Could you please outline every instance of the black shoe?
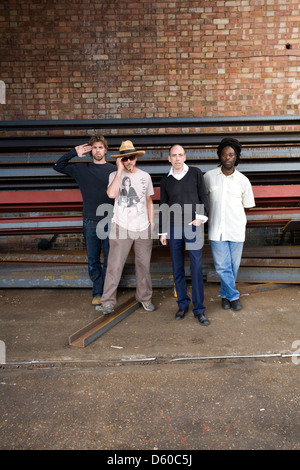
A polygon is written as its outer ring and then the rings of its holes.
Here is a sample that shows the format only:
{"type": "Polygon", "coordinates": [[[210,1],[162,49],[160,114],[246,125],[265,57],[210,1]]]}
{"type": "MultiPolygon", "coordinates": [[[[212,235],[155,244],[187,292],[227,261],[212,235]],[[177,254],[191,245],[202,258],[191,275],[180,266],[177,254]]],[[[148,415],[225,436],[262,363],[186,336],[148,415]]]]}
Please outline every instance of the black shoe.
{"type": "Polygon", "coordinates": [[[197,318],[200,323],[201,324],[205,326],[210,325],[210,322],[204,314],[202,314],[194,316],[197,318]]]}
{"type": "Polygon", "coordinates": [[[230,302],[232,310],[237,311],[242,309],[242,306],[239,299],[235,300],[234,300],[230,302]]]}
{"type": "Polygon", "coordinates": [[[178,308],[180,309],[176,312],[175,317],[175,319],[180,319],[184,318],[185,314],[189,311],[188,310],[189,307],[184,308],[186,309],[178,308]]]}
{"type": "Polygon", "coordinates": [[[222,308],[226,310],[231,308],[231,304],[229,300],[225,298],[222,298],[222,308]]]}

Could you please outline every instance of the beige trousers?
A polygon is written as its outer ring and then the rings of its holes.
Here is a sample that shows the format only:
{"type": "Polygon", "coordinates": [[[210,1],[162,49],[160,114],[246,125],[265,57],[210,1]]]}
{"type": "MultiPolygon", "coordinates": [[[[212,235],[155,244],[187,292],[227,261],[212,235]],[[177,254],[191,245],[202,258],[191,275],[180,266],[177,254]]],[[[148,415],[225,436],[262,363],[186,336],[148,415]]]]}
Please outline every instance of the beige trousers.
{"type": "Polygon", "coordinates": [[[107,268],[101,302],[104,307],[108,305],[115,305],[117,290],[128,255],[132,247],[134,248],[135,262],[136,290],[136,299],[141,302],[151,301],[152,295],[152,283],[150,271],[150,265],[152,250],[151,228],[150,227],[145,231],[136,233],[136,232],[125,231],[112,222],[110,236],[110,245],[107,268]]]}

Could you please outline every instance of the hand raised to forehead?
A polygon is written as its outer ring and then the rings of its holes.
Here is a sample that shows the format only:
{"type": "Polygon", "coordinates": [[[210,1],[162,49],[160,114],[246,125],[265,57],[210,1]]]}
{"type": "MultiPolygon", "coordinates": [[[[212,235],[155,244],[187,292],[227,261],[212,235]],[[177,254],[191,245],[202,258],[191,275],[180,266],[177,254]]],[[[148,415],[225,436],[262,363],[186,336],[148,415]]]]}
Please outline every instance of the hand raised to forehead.
{"type": "Polygon", "coordinates": [[[88,144],[81,144],[83,145],[76,146],[75,149],[79,158],[86,157],[86,153],[89,153],[92,149],[92,147],[88,144]]]}

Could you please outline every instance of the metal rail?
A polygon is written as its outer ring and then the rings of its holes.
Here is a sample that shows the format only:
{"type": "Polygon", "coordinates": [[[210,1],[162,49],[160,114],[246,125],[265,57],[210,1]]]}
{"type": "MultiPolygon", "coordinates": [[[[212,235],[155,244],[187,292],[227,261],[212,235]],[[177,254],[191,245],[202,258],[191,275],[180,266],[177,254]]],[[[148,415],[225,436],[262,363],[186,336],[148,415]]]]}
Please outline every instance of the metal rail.
{"type": "Polygon", "coordinates": [[[118,307],[115,312],[109,315],[103,315],[103,314],[94,321],[90,323],[73,334],[69,338],[69,345],[78,347],[83,348],[98,338],[114,326],[121,321],[138,308],[141,304],[134,298],[129,299],[129,300],[118,307]]]}
{"type": "MultiPolygon", "coordinates": [[[[0,256],[0,288],[55,288],[59,287],[68,288],[91,288],[91,282],[88,275],[86,256],[85,252],[77,253],[41,251],[32,253],[11,253],[0,256]]],[[[238,281],[256,283],[299,283],[300,275],[300,246],[279,246],[244,247],[238,281]]],[[[169,251],[160,246],[154,246],[153,251],[151,269],[152,284],[154,288],[170,287],[174,285],[171,262],[169,251]]],[[[133,253],[126,261],[120,284],[120,288],[134,288],[136,284],[133,253]]],[[[206,245],[203,250],[203,271],[204,279],[213,282],[218,282],[214,268],[210,248],[206,245]]],[[[190,280],[190,273],[189,262],[186,266],[186,277],[190,280]]],[[[188,256],[186,252],[186,260],[188,261],[188,256]]]]}
{"type": "MultiPolygon", "coordinates": [[[[147,134],[129,133],[116,135],[104,134],[108,141],[108,144],[111,149],[115,149],[119,148],[121,142],[128,139],[132,140],[137,148],[141,147],[152,148],[163,147],[167,148],[176,143],[180,143],[186,147],[217,146],[222,138],[227,135],[233,135],[232,130],[225,133],[190,133],[160,134],[147,134]]],[[[77,145],[84,143],[89,139],[89,135],[74,136],[66,135],[64,136],[53,136],[39,137],[35,136],[25,137],[10,137],[2,136],[0,142],[0,149],[2,152],[8,149],[29,149],[33,150],[40,149],[60,149],[71,148],[77,145]]],[[[243,145],[253,145],[257,146],[262,145],[276,146],[281,145],[295,145],[300,143],[300,132],[263,132],[259,133],[255,132],[235,132],[235,134],[243,145]]]]}
{"type": "Polygon", "coordinates": [[[207,117],[171,118],[117,119],[58,120],[37,120],[15,121],[0,121],[0,130],[32,130],[43,129],[51,130],[59,128],[62,129],[94,129],[99,128],[103,129],[112,128],[116,129],[123,128],[159,128],[163,127],[167,128],[182,127],[206,127],[247,126],[286,125],[291,124],[296,125],[300,125],[300,115],[271,115],[267,116],[246,116],[207,117]]]}
{"type": "Polygon", "coordinates": [[[245,172],[253,184],[267,184],[298,183],[300,176],[300,132],[296,129],[300,122],[300,115],[293,116],[256,116],[180,118],[111,119],[67,120],[0,121],[0,130],[2,134],[0,141],[0,162],[1,168],[0,189],[10,187],[17,189],[26,187],[37,188],[47,186],[51,188],[66,187],[74,187],[74,181],[66,176],[54,174],[49,167],[68,149],[85,142],[89,139],[91,132],[101,131],[108,140],[109,147],[108,160],[110,153],[118,149],[122,140],[132,139],[137,148],[144,147],[147,151],[145,157],[139,161],[140,167],[151,174],[155,187],[159,184],[161,177],[167,170],[167,154],[169,146],[175,143],[180,143],[186,147],[188,162],[199,167],[205,172],[217,164],[216,147],[225,134],[225,128],[232,135],[232,127],[237,126],[236,133],[243,146],[241,171],[245,172]],[[294,126],[294,131],[257,131],[257,126],[262,127],[294,126]],[[76,135],[55,135],[55,131],[65,130],[76,131],[76,135]],[[23,131],[23,136],[15,135],[18,131],[23,131]],[[165,129],[169,132],[159,133],[159,129],[165,129]],[[202,132],[204,127],[208,128],[209,132],[202,132]],[[110,131],[120,130],[117,134],[110,131]],[[78,129],[83,130],[78,136],[78,129]],[[44,135],[37,135],[41,131],[44,135]],[[254,129],[249,132],[249,127],[254,129]]]}

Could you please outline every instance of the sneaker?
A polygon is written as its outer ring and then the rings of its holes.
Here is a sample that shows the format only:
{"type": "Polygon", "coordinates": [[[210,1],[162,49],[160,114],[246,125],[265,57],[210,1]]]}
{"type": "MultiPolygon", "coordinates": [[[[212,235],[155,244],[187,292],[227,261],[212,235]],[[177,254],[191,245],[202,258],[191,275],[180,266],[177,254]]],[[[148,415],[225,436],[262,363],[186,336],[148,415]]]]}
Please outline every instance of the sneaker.
{"type": "Polygon", "coordinates": [[[156,307],[149,301],[147,302],[140,302],[143,307],[146,311],[155,311],[156,309],[156,307]]]}
{"type": "Polygon", "coordinates": [[[100,305],[101,303],[101,296],[96,296],[94,297],[93,297],[92,301],[92,305],[100,305]]]}
{"type": "Polygon", "coordinates": [[[229,300],[225,298],[222,298],[222,308],[226,310],[231,308],[231,304],[229,300]]]}
{"type": "Polygon", "coordinates": [[[104,315],[106,315],[110,314],[114,312],[114,306],[111,304],[109,304],[105,306],[102,306],[102,310],[104,315]]]}
{"type": "Polygon", "coordinates": [[[239,299],[235,299],[237,300],[230,301],[232,310],[237,311],[241,310],[242,308],[242,306],[239,299]]]}

